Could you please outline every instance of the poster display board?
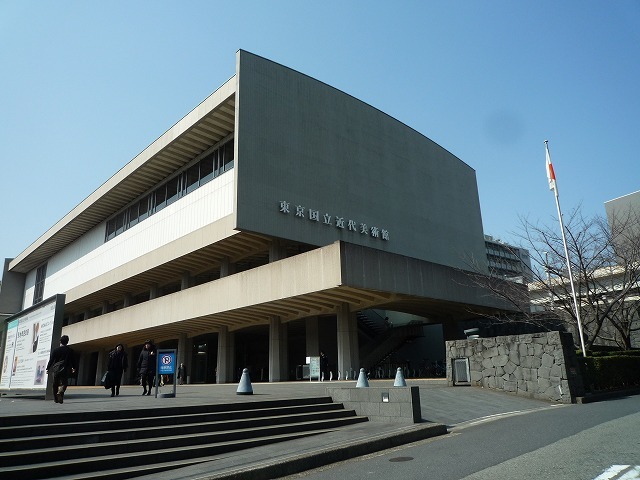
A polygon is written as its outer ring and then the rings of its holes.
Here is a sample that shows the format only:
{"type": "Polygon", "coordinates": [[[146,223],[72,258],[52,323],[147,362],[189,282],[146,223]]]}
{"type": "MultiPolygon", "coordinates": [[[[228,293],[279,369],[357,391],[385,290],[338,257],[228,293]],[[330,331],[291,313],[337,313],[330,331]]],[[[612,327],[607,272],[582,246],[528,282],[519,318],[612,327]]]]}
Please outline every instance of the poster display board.
{"type": "Polygon", "coordinates": [[[2,327],[6,329],[4,355],[0,380],[0,391],[15,391],[19,390],[40,391],[44,394],[47,387],[47,379],[46,368],[52,348],[58,345],[62,321],[62,313],[64,306],[64,295],[56,295],[7,319],[2,327]]]}
{"type": "Polygon", "coordinates": [[[308,362],[309,366],[309,376],[310,382],[314,378],[320,379],[321,372],[320,371],[320,357],[315,357],[307,357],[308,362]]]}

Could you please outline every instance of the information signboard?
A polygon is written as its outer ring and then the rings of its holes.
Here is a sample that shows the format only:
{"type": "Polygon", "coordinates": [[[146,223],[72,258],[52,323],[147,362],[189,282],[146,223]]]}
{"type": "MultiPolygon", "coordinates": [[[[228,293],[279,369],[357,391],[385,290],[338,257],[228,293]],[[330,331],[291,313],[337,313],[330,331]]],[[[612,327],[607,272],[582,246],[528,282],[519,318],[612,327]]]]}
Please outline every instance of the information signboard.
{"type": "Polygon", "coordinates": [[[158,359],[158,373],[164,375],[173,375],[175,372],[175,360],[176,356],[174,351],[169,352],[163,352],[159,354],[158,359]]]}
{"type": "Polygon", "coordinates": [[[47,386],[46,366],[52,349],[58,346],[62,320],[62,313],[64,306],[64,295],[56,295],[7,319],[4,327],[6,328],[4,356],[2,360],[2,369],[0,379],[0,390],[19,391],[17,390],[40,391],[44,394],[47,386]]]}
{"type": "Polygon", "coordinates": [[[175,379],[177,351],[174,349],[158,349],[155,389],[155,396],[157,399],[158,395],[159,386],[164,383],[160,381],[160,377],[166,375],[175,375],[172,382],[173,388],[173,393],[164,393],[159,396],[164,397],[176,397],[176,377],[175,379]]]}
{"type": "Polygon", "coordinates": [[[310,382],[313,378],[317,378],[319,381],[320,379],[320,357],[309,357],[309,374],[310,382]]]}

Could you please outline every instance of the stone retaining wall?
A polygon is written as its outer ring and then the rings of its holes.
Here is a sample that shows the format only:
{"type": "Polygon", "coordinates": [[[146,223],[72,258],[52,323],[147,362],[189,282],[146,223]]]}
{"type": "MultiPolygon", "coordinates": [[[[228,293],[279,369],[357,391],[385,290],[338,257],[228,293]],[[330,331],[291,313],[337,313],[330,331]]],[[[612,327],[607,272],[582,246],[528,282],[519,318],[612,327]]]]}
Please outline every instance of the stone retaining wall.
{"type": "Polygon", "coordinates": [[[452,365],[454,358],[469,358],[470,384],[511,393],[532,398],[565,403],[574,403],[576,396],[585,395],[571,334],[557,332],[545,332],[541,333],[449,341],[446,342],[447,376],[449,386],[454,384],[452,365]]]}

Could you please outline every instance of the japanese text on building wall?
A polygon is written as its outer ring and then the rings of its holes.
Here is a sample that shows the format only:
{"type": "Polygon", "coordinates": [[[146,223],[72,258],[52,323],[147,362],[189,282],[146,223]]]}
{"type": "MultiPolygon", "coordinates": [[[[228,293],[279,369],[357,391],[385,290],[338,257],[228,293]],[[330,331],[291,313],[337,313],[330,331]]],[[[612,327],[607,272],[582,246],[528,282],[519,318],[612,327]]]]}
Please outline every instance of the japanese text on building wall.
{"type": "Polygon", "coordinates": [[[389,230],[371,225],[341,216],[332,215],[328,213],[322,213],[318,210],[306,207],[302,205],[292,205],[289,201],[281,200],[279,203],[279,211],[283,214],[290,214],[299,219],[321,223],[327,226],[354,232],[361,235],[365,235],[381,239],[385,241],[389,241],[389,230]]]}

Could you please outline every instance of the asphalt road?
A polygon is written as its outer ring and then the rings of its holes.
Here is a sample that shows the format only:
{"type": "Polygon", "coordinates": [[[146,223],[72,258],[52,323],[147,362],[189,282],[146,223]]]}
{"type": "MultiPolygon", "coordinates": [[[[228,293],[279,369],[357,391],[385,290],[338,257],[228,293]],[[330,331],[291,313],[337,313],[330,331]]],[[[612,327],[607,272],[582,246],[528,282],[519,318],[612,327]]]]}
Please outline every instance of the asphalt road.
{"type": "Polygon", "coordinates": [[[640,396],[636,396],[588,404],[568,405],[486,418],[456,425],[447,435],[310,471],[286,478],[311,480],[343,478],[348,479],[368,479],[507,480],[530,479],[579,480],[640,480],[640,396]]]}

